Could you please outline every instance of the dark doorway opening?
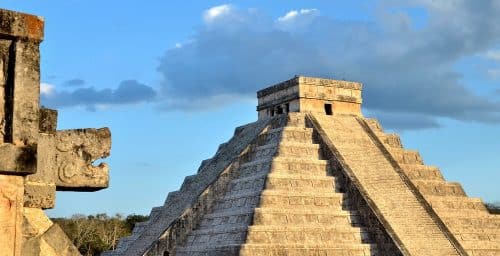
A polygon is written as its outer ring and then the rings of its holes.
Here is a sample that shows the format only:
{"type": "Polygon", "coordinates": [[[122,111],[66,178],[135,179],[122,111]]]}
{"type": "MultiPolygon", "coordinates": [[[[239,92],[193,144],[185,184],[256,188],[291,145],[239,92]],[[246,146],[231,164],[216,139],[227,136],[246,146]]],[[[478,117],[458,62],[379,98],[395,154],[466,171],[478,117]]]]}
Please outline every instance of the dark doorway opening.
{"type": "Polygon", "coordinates": [[[333,115],[332,106],[332,104],[327,103],[325,104],[324,105],[326,115],[333,115]]]}
{"type": "Polygon", "coordinates": [[[289,113],[289,103],[286,103],[285,106],[285,112],[288,113],[289,113]]]}
{"type": "Polygon", "coordinates": [[[277,114],[283,114],[283,108],[280,106],[278,106],[277,109],[277,114]]]}
{"type": "Polygon", "coordinates": [[[168,251],[164,251],[163,256],[170,256],[170,253],[168,251]]]}

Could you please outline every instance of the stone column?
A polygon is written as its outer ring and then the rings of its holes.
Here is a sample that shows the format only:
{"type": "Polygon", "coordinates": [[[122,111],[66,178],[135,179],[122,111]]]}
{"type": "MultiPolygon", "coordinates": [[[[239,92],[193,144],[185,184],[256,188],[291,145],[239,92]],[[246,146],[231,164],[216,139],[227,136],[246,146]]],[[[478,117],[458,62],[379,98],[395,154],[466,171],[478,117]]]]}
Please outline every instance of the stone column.
{"type": "Polygon", "coordinates": [[[54,207],[56,190],[75,191],[94,191],[108,187],[108,166],[103,163],[97,166],[92,165],[95,160],[109,156],[111,144],[111,135],[108,128],[57,131],[57,111],[39,107],[40,83],[40,62],[39,45],[43,38],[43,29],[44,23],[41,17],[0,9],[0,255],[79,255],[78,251],[60,228],[52,223],[42,210],[54,207]]]}

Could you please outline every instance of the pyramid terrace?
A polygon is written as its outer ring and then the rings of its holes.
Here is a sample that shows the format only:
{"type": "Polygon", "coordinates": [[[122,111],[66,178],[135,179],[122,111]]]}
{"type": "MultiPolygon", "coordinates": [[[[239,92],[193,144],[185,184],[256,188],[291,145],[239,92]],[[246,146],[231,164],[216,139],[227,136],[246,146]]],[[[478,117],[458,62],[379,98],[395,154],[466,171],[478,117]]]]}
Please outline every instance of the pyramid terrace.
{"type": "Polygon", "coordinates": [[[426,165],[417,151],[404,148],[398,135],[385,132],[377,120],[362,117],[361,108],[361,83],[297,76],[291,79],[258,91],[258,121],[235,128],[235,134],[228,142],[221,144],[213,158],[202,161],[197,173],[187,177],[179,190],[169,193],[163,206],[152,208],[149,220],[136,226],[131,236],[121,239],[117,249],[104,255],[152,255],[156,256],[175,255],[189,256],[228,255],[364,255],[475,255],[500,255],[500,216],[490,214],[480,199],[467,197],[459,183],[446,181],[437,167],[426,165]]]}

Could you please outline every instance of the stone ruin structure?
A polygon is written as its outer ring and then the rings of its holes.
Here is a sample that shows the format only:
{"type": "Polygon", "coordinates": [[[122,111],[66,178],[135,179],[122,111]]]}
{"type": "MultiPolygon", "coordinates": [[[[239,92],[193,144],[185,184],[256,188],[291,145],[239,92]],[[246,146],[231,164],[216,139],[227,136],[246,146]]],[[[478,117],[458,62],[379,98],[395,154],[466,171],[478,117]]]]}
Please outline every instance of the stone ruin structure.
{"type": "Polygon", "coordinates": [[[121,239],[116,250],[104,255],[156,255],[160,256],[235,255],[431,255],[489,255],[500,255],[500,216],[490,214],[480,199],[467,197],[460,184],[445,181],[438,167],[425,165],[417,151],[404,149],[398,135],[385,133],[377,120],[365,118],[361,112],[361,83],[298,76],[292,79],[267,88],[258,92],[258,121],[236,128],[234,135],[228,142],[221,144],[214,157],[203,161],[196,174],[185,178],[180,190],[169,193],[164,205],[152,209],[149,220],[136,225],[131,236],[121,239]]]}
{"type": "MultiPolygon", "coordinates": [[[[467,197],[460,184],[445,181],[438,168],[424,164],[418,152],[404,149],[398,135],[385,133],[376,120],[364,118],[361,112],[361,83],[298,76],[258,92],[258,121],[237,128],[229,142],[221,144],[215,156],[202,162],[197,174],[186,177],[179,191],[169,193],[164,205],[153,209],[147,222],[137,223],[131,236],[121,239],[117,249],[105,255],[393,255],[500,255],[500,216],[489,214],[481,199],[467,197]]],[[[108,187],[108,167],[104,164],[93,166],[94,161],[109,155],[111,140],[108,128],[57,131],[57,112],[39,106],[39,45],[43,38],[43,20],[39,17],[0,9],[0,256],[21,255],[79,255],[78,251],[60,228],[49,220],[42,210],[54,207],[56,191],[93,191],[108,187]]]]}
{"type": "Polygon", "coordinates": [[[57,130],[57,111],[39,107],[40,85],[40,66],[39,45],[43,38],[43,20],[39,17],[0,9],[0,256],[63,255],[80,255],[76,248],[57,224],[52,223],[42,210],[54,208],[56,191],[95,191],[108,187],[108,168],[105,163],[95,167],[92,163],[97,159],[109,156],[111,144],[111,135],[108,128],[95,129],[57,130]]]}

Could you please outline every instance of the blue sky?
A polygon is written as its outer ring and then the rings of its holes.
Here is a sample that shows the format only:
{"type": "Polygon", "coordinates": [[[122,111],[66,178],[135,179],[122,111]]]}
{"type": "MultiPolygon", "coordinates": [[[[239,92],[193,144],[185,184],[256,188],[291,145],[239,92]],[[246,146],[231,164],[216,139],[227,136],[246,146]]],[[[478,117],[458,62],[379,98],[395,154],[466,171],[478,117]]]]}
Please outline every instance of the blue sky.
{"type": "Polygon", "coordinates": [[[108,126],[112,129],[113,144],[111,157],[105,161],[111,165],[111,184],[108,189],[92,193],[59,192],[55,210],[49,210],[50,216],[68,216],[75,213],[91,214],[100,212],[148,214],[151,207],[162,205],[168,192],[178,189],[185,176],[194,174],[202,160],[211,157],[219,145],[230,138],[235,127],[256,120],[256,90],[298,74],[359,81],[364,83],[364,115],[379,118],[387,129],[400,133],[406,148],[419,150],[426,164],[439,166],[448,180],[461,182],[469,196],[480,197],[489,202],[500,201],[500,26],[500,3],[496,1],[446,1],[412,0],[403,4],[398,1],[189,1],[150,1],[146,2],[81,0],[43,2],[6,0],[0,7],[39,15],[45,18],[45,39],[41,46],[42,104],[59,110],[59,129],[108,126]]]}

